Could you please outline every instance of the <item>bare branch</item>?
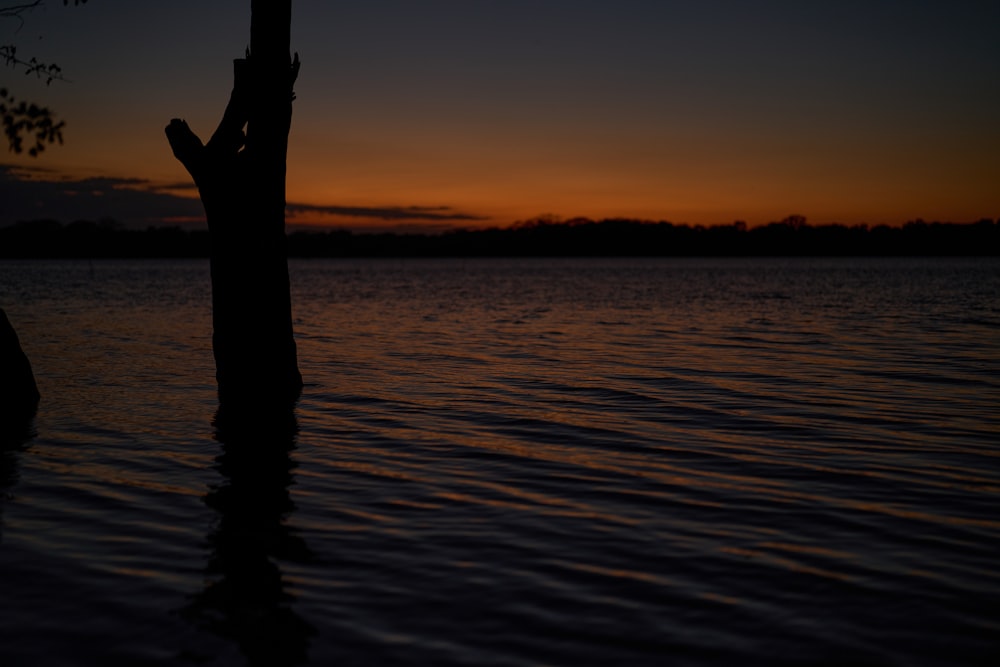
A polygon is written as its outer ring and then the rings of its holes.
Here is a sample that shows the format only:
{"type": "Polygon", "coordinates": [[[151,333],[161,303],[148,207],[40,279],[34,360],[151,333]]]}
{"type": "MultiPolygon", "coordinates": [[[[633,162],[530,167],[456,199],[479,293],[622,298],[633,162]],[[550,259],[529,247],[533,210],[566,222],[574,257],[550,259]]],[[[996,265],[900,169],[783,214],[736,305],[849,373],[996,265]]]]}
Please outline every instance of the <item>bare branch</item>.
{"type": "Polygon", "coordinates": [[[62,74],[62,69],[56,64],[46,64],[39,61],[34,56],[28,60],[24,60],[17,57],[16,45],[0,45],[0,59],[8,66],[18,68],[23,68],[25,74],[29,76],[33,74],[40,79],[45,79],[46,86],[55,80],[68,81],[62,74]]]}
{"type": "Polygon", "coordinates": [[[19,17],[21,13],[37,7],[42,4],[42,0],[34,0],[34,1],[21,4],[4,7],[0,7],[0,17],[4,18],[19,17]]]}
{"type": "MultiPolygon", "coordinates": [[[[4,6],[0,6],[0,18],[16,18],[19,22],[18,31],[24,22],[23,14],[39,7],[44,4],[42,0],[34,0],[32,1],[19,4],[4,6]]],[[[86,4],[87,0],[73,0],[74,5],[86,4]]],[[[63,0],[64,6],[69,4],[69,0],[63,0]]]]}

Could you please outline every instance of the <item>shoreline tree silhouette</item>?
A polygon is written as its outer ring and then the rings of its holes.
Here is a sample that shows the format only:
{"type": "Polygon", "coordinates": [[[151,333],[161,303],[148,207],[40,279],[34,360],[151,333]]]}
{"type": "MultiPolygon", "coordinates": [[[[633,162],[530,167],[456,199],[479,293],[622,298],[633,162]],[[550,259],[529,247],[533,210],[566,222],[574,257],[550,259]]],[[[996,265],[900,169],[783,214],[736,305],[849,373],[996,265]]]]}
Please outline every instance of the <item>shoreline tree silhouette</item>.
{"type": "Polygon", "coordinates": [[[251,0],[251,42],[245,58],[234,60],[234,82],[231,96],[219,126],[205,145],[182,119],[174,118],[165,131],[174,154],[190,173],[199,190],[211,237],[210,257],[213,312],[213,342],[221,415],[227,410],[245,411],[293,406],[303,387],[293,335],[285,229],[285,195],[287,148],[292,112],[293,88],[299,69],[299,59],[290,55],[291,0],[251,0]]]}

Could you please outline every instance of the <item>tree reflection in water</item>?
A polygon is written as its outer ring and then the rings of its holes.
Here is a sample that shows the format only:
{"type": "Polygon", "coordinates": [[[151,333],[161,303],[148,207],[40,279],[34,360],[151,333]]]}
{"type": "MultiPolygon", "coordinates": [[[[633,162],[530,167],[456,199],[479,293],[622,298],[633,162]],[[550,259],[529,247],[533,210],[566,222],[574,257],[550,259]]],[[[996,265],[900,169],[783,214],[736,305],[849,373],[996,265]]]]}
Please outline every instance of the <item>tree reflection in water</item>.
{"type": "Polygon", "coordinates": [[[222,445],[222,452],[216,460],[222,482],[211,487],[203,500],[218,513],[218,520],[208,539],[210,554],[206,570],[206,586],[183,610],[183,615],[196,624],[236,644],[251,665],[295,665],[307,661],[310,638],[316,630],[295,612],[293,605],[295,598],[286,588],[280,562],[304,562],[312,558],[303,538],[285,522],[295,508],[288,491],[294,482],[294,465],[290,455],[294,449],[297,429],[293,416],[265,425],[258,418],[236,420],[230,413],[224,421],[220,412],[216,420],[216,438],[222,445]]]}

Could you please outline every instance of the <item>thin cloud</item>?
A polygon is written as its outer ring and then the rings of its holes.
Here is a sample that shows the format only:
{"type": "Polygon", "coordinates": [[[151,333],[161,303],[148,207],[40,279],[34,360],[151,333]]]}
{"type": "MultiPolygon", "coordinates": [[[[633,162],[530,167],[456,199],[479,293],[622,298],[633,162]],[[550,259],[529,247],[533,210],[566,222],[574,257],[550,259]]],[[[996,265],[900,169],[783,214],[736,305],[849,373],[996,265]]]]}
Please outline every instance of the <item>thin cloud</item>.
{"type": "Polygon", "coordinates": [[[386,221],[415,221],[446,222],[483,221],[489,219],[484,217],[456,211],[448,206],[370,207],[342,206],[328,206],[293,203],[288,203],[287,208],[288,212],[294,215],[312,213],[317,214],[343,217],[376,219],[386,221]]]}
{"type": "MultiPolygon", "coordinates": [[[[0,164],[0,226],[33,219],[52,219],[65,222],[74,220],[112,218],[132,227],[204,224],[204,212],[200,201],[191,194],[197,189],[192,182],[155,183],[147,179],[98,176],[79,178],[44,167],[0,164]]],[[[354,220],[359,230],[373,228],[370,220],[431,229],[448,228],[458,223],[484,221],[488,218],[456,210],[447,206],[380,206],[376,207],[319,205],[290,202],[287,206],[290,224],[334,224],[354,220]]]]}
{"type": "Polygon", "coordinates": [[[145,189],[152,192],[188,191],[193,191],[197,189],[197,186],[192,182],[178,182],[162,184],[147,182],[145,189]]]}
{"type": "Polygon", "coordinates": [[[48,169],[0,164],[0,226],[20,221],[46,218],[62,221],[89,219],[113,218],[131,226],[161,225],[165,219],[203,219],[203,211],[199,200],[156,191],[147,179],[106,177],[73,178],[48,169]]]}

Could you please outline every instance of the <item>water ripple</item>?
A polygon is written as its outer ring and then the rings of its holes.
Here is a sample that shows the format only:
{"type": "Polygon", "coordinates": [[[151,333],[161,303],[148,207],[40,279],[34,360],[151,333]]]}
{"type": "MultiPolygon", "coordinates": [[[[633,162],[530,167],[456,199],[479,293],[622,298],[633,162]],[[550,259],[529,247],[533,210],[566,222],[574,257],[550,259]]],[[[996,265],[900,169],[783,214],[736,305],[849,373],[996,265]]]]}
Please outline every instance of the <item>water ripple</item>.
{"type": "Polygon", "coordinates": [[[994,260],[597,260],[301,262],[292,267],[300,359],[309,384],[297,409],[298,433],[264,469],[234,465],[234,445],[216,441],[208,312],[203,263],[0,264],[0,294],[16,294],[32,307],[5,306],[25,342],[46,398],[31,442],[0,454],[0,578],[9,612],[0,612],[0,656],[6,664],[239,664],[273,638],[285,664],[583,665],[588,664],[946,665],[991,663],[1000,633],[998,551],[1000,347],[995,336],[1000,273],[994,260]]]}

